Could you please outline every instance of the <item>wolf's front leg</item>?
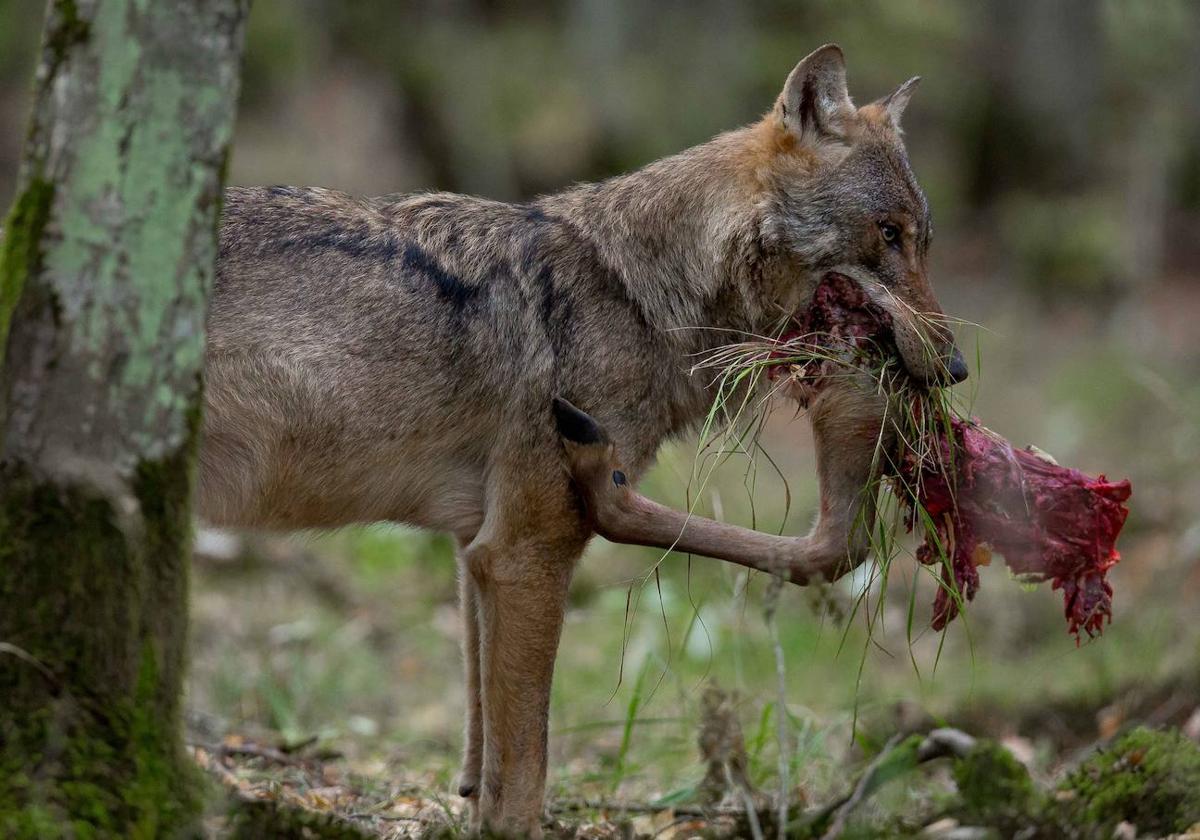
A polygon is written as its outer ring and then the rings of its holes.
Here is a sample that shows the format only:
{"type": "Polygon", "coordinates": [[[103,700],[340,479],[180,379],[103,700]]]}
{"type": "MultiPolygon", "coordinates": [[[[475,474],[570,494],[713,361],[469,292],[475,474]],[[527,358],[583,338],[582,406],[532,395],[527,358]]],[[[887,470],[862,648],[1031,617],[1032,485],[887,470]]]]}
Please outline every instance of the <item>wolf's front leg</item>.
{"type": "Polygon", "coordinates": [[[540,837],[547,762],[547,742],[550,689],[571,572],[588,538],[564,475],[559,471],[534,493],[525,493],[511,485],[503,490],[508,496],[489,512],[489,520],[465,553],[466,565],[477,595],[483,732],[482,776],[474,828],[483,827],[519,836],[540,837]]]}

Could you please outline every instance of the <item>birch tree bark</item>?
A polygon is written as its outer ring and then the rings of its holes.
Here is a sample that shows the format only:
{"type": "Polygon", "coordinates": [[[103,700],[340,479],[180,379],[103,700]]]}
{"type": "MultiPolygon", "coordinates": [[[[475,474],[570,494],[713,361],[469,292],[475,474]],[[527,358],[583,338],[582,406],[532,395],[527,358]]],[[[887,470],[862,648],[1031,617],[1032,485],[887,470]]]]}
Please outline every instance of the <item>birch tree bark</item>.
{"type": "Polygon", "coordinates": [[[182,751],[180,709],[187,617],[190,479],[200,410],[206,302],[213,275],[221,184],[235,106],[246,0],[53,0],[49,7],[20,184],[0,248],[0,835],[7,837],[149,837],[186,835],[195,828],[199,782],[182,751]]]}

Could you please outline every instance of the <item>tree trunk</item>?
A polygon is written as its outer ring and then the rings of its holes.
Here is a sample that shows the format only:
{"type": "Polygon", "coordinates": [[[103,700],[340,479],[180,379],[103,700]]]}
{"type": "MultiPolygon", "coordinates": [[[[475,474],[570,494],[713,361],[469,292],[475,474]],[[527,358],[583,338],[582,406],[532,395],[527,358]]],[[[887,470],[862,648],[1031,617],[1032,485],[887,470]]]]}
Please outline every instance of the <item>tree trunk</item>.
{"type": "Polygon", "coordinates": [[[246,0],[53,0],[49,10],[21,181],[0,248],[0,835],[7,837],[175,837],[195,831],[200,784],[181,747],[180,708],[187,620],[190,479],[200,411],[206,304],[214,270],[221,182],[233,120],[246,0]]]}
{"type": "Polygon", "coordinates": [[[1096,183],[1095,123],[1102,95],[1103,33],[1103,6],[1090,0],[1061,0],[1051,3],[1034,0],[987,0],[977,11],[979,41],[976,60],[982,64],[984,89],[978,93],[973,124],[963,139],[971,165],[969,195],[977,206],[985,206],[1014,191],[1073,194],[1096,183]]]}

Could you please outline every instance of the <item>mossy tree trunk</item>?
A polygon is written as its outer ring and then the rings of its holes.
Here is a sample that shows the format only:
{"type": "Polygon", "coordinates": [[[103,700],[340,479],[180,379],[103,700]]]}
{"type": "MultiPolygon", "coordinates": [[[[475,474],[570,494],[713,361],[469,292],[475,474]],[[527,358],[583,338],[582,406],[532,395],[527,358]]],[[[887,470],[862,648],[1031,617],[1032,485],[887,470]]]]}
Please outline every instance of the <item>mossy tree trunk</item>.
{"type": "Polygon", "coordinates": [[[199,783],[182,750],[180,712],[187,616],[190,476],[198,427],[207,296],[213,275],[220,190],[235,106],[246,0],[54,0],[49,8],[21,182],[0,246],[0,837],[175,837],[195,831],[199,783]]]}

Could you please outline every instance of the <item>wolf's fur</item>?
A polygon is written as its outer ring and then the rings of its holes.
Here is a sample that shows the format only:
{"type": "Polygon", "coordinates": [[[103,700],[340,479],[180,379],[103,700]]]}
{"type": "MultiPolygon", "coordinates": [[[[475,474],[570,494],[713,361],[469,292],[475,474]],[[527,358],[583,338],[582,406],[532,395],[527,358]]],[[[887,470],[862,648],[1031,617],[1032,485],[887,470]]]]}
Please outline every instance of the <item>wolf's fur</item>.
{"type": "MultiPolygon", "coordinates": [[[[536,834],[544,785],[549,688],[568,580],[590,533],[569,481],[550,409],[557,395],[593,413],[621,453],[631,481],[647,468],[663,440],[691,429],[710,404],[705,378],[685,375],[696,354],[749,333],[769,332],[805,303],[822,272],[839,266],[916,311],[938,312],[924,272],[929,233],[926,204],[909,168],[896,121],[911,86],[860,110],[847,97],[840,49],[826,46],[798,64],[773,110],[759,122],[626,175],[518,205],[440,193],[361,199],[318,188],[232,188],[226,193],[218,273],[209,323],[206,404],[198,495],[201,516],[217,524],[304,529],[387,519],[447,531],[459,541],[469,707],[463,790],[489,825],[536,834]],[[879,224],[885,217],[904,227],[903,252],[881,241],[879,224]]],[[[948,336],[925,327],[920,334],[944,346],[948,336]]],[[[916,352],[904,354],[914,368],[924,364],[916,352]]]]}

